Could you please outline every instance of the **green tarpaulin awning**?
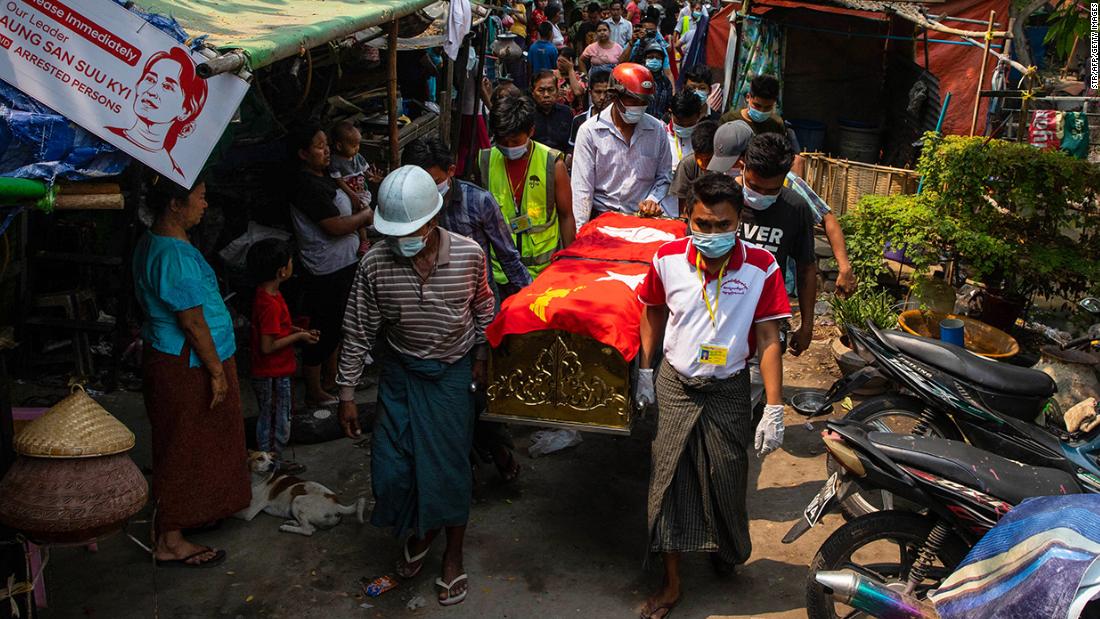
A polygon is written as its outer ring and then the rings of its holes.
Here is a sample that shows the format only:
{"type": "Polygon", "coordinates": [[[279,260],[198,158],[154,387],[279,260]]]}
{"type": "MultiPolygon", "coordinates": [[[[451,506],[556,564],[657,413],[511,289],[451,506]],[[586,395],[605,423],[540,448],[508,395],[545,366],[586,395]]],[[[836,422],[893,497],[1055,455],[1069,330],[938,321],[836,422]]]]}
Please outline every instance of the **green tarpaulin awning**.
{"type": "Polygon", "coordinates": [[[144,10],[174,17],[191,36],[209,35],[209,43],[220,50],[243,49],[248,56],[253,70],[297,54],[303,46],[307,49],[346,37],[356,32],[403,17],[432,4],[436,0],[137,0],[136,4],[144,10]]]}

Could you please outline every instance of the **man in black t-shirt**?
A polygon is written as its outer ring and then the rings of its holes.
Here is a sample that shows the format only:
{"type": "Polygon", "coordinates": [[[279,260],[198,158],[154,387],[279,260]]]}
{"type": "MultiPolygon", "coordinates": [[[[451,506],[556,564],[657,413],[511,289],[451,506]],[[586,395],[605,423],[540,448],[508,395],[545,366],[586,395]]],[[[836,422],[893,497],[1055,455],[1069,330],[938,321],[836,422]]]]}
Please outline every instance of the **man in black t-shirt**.
{"type": "Polygon", "coordinates": [[[741,238],[760,246],[773,253],[779,265],[786,265],[788,257],[793,259],[797,268],[797,293],[802,324],[789,343],[792,354],[798,356],[809,347],[812,339],[814,310],[817,288],[817,272],[813,233],[814,221],[810,206],[794,191],[783,186],[794,159],[794,151],[783,134],[767,133],[753,137],[744,155],[741,179],[743,188],[745,208],[742,213],[741,238]]]}

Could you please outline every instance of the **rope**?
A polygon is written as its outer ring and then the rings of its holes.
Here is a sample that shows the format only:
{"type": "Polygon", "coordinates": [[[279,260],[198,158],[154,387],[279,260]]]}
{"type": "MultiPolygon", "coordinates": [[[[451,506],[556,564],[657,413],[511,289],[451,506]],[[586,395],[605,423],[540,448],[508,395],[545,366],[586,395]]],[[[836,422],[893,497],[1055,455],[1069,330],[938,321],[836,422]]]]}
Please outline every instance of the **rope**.
{"type": "MultiPolygon", "coordinates": [[[[30,581],[23,581],[15,582],[14,575],[9,575],[6,588],[0,590],[0,601],[7,599],[10,600],[10,611],[11,617],[16,618],[20,617],[20,610],[15,598],[20,595],[27,594],[27,609],[33,613],[33,594],[50,559],[49,546],[36,546],[44,551],[41,565],[30,581]]],[[[31,549],[25,539],[21,542],[4,542],[8,544],[19,543],[23,544],[25,549],[24,556],[26,573],[31,575],[31,549]]]]}

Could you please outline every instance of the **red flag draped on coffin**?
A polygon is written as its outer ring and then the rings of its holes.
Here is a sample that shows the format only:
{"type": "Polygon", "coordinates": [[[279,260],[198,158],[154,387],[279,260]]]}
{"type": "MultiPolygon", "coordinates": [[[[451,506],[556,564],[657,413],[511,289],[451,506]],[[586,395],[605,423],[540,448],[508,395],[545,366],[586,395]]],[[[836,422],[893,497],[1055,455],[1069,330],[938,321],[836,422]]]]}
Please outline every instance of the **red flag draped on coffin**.
{"type": "Polygon", "coordinates": [[[505,301],[499,314],[486,332],[490,343],[495,348],[506,335],[527,333],[550,329],[585,335],[617,349],[627,361],[632,360],[640,349],[639,330],[642,305],[637,299],[636,290],[641,284],[658,247],[685,234],[685,223],[672,220],[655,220],[617,214],[606,214],[583,226],[572,246],[555,254],[553,263],[538,276],[532,284],[505,301]]]}

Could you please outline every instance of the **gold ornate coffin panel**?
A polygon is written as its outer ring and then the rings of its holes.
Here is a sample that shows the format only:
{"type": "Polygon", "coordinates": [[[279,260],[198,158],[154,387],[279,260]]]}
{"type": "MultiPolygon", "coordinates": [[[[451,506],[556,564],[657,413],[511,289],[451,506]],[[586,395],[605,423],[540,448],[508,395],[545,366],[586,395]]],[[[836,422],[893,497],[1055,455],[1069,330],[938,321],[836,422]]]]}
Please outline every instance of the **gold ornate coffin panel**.
{"type": "Polygon", "coordinates": [[[603,344],[589,337],[556,330],[546,330],[519,335],[509,335],[492,352],[488,399],[488,413],[481,418],[489,420],[567,427],[574,429],[629,435],[632,420],[629,365],[615,348],[603,344]]]}

